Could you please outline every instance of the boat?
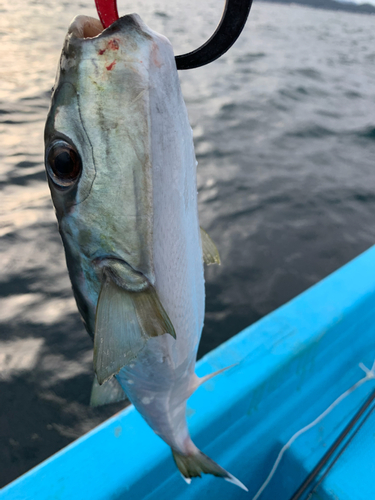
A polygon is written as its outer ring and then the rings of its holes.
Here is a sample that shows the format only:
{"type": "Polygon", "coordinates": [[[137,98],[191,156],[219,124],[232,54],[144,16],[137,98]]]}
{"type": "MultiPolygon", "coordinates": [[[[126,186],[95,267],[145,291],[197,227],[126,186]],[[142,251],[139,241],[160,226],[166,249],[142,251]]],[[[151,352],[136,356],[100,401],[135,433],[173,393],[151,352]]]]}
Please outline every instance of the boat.
{"type": "Polygon", "coordinates": [[[242,481],[250,489],[248,493],[221,479],[206,475],[186,484],[176,469],[168,446],[155,435],[131,405],[5,487],[0,492],[1,500],[49,499],[110,500],[130,499],[135,500],[252,499],[267,478],[282,448],[296,432],[318,419],[318,423],[295,439],[285,452],[272,478],[259,496],[260,500],[320,499],[358,500],[375,498],[375,415],[373,402],[375,395],[375,380],[371,377],[354,390],[347,391],[365,375],[359,363],[371,368],[375,357],[375,246],[295,298],[238,334],[201,359],[197,365],[197,375],[202,376],[230,365],[230,369],[205,383],[189,398],[187,412],[189,429],[196,445],[242,481]],[[333,410],[326,412],[336,400],[333,410]],[[314,476],[310,483],[305,479],[314,476]]]}

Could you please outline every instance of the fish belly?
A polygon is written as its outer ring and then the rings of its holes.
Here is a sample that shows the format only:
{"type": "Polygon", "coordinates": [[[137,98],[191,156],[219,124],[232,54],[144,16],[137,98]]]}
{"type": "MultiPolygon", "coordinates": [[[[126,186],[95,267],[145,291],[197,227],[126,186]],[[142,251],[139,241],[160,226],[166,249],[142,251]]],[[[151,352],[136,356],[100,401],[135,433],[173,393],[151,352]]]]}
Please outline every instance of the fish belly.
{"type": "Polygon", "coordinates": [[[179,365],[189,357],[195,358],[203,325],[205,300],[202,252],[198,217],[196,167],[197,163],[195,157],[192,133],[181,91],[172,50],[169,44],[158,48],[165,63],[163,67],[150,73],[151,86],[150,97],[152,164],[153,202],[153,253],[155,277],[155,286],[162,302],[175,328],[177,337],[176,341],[171,343],[173,363],[179,365]],[[162,81],[153,82],[154,73],[162,81]]]}

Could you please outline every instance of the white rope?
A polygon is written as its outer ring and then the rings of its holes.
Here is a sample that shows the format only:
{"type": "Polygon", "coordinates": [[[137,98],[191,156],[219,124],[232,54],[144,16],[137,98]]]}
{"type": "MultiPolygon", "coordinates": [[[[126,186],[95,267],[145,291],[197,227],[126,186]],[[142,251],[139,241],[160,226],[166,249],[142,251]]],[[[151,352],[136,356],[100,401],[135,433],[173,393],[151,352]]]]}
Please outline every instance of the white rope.
{"type": "Polygon", "coordinates": [[[257,500],[268,485],[274,475],[279,464],[285,452],[293,443],[298,437],[309,430],[317,424],[339,404],[344,399],[351,393],[367,381],[375,378],[375,360],[370,370],[362,362],[358,366],[365,372],[365,376],[343,393],[322,413],[314,420],[312,422],[296,432],[282,448],[279,453],[273,466],[268,476],[252,500],[257,500]]]}

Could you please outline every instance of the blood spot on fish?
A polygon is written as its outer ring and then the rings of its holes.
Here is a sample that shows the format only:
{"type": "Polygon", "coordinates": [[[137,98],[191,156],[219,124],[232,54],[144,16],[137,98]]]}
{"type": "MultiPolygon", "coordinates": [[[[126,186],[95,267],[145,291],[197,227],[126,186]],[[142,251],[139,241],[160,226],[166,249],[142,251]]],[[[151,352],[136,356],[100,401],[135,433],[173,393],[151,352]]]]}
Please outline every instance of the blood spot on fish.
{"type": "Polygon", "coordinates": [[[119,44],[117,40],[115,39],[108,41],[108,49],[115,50],[119,50],[119,44]]]}
{"type": "MultiPolygon", "coordinates": [[[[112,50],[119,50],[119,44],[117,40],[115,39],[108,41],[107,47],[98,51],[99,56],[100,55],[103,55],[106,51],[107,49],[112,50]]],[[[107,69],[109,69],[108,67],[107,69]]],[[[111,67],[110,69],[112,69],[111,67]]]]}
{"type": "Polygon", "coordinates": [[[152,60],[155,66],[159,68],[161,67],[163,63],[162,62],[159,57],[160,56],[158,47],[156,43],[154,42],[153,41],[152,48],[152,53],[151,51],[152,60]]]}
{"type": "Polygon", "coordinates": [[[116,61],[113,61],[112,63],[106,66],[106,69],[109,71],[113,69],[116,64],[116,61]]]}
{"type": "Polygon", "coordinates": [[[146,396],[142,398],[141,401],[144,405],[147,405],[151,403],[152,399],[153,398],[147,397],[146,396]]]}

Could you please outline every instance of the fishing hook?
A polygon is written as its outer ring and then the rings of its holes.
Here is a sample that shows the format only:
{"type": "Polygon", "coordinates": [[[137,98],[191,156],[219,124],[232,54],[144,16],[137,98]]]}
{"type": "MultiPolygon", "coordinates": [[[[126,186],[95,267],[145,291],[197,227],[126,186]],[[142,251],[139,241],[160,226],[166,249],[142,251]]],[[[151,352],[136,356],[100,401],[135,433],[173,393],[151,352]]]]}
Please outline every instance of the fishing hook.
{"type": "MultiPolygon", "coordinates": [[[[186,69],[191,69],[203,66],[212,62],[217,59],[227,51],[235,42],[241,33],[246,23],[251,7],[253,0],[226,0],[226,2],[220,23],[210,39],[197,49],[191,52],[175,57],[177,69],[181,70],[186,69]]],[[[105,29],[119,18],[116,0],[95,0],[97,10],[101,23],[105,29]]]]}

